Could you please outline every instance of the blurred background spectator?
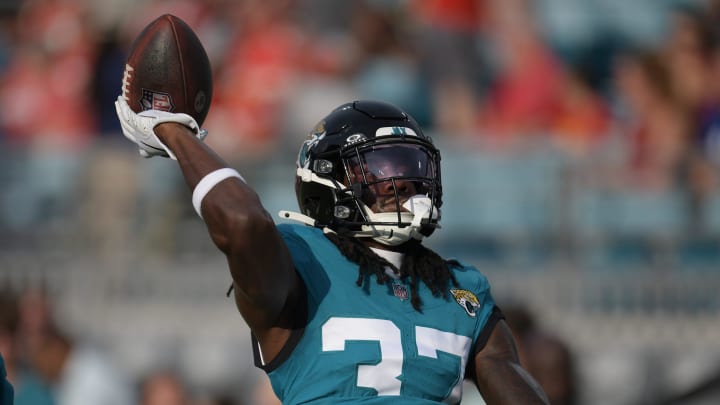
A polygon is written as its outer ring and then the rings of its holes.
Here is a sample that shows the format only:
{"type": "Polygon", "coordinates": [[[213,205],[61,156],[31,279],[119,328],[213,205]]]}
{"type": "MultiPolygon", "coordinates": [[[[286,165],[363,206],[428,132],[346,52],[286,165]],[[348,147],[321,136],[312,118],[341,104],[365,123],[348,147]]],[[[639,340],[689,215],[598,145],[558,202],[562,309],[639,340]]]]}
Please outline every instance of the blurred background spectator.
{"type": "Polygon", "coordinates": [[[102,352],[81,345],[69,337],[56,330],[51,330],[44,338],[37,348],[31,354],[31,366],[39,372],[40,376],[52,386],[55,396],[55,403],[60,405],[81,404],[96,404],[100,403],[122,405],[129,405],[133,403],[131,387],[123,376],[115,368],[102,352]]]}
{"type": "Polygon", "coordinates": [[[5,292],[0,299],[1,303],[0,346],[3,356],[7,358],[9,378],[16,388],[15,404],[52,404],[93,404],[102,403],[122,405],[130,405],[134,403],[132,389],[123,373],[114,366],[112,360],[101,350],[88,345],[86,341],[73,338],[60,331],[51,312],[49,298],[40,290],[28,289],[17,298],[13,293],[5,292]]]}
{"type": "Polygon", "coordinates": [[[42,380],[33,367],[29,365],[19,349],[18,326],[20,315],[18,309],[17,297],[13,292],[5,290],[0,293],[0,352],[3,356],[9,380],[13,385],[15,393],[14,399],[16,403],[24,403],[41,405],[45,404],[49,405],[54,403],[49,385],[42,380]]]}
{"type": "MultiPolygon", "coordinates": [[[[444,255],[458,257],[487,273],[501,302],[519,302],[528,312],[507,308],[524,362],[558,404],[718,403],[717,392],[710,389],[720,366],[720,297],[720,80],[720,0],[397,0],[393,1],[273,0],[7,0],[0,2],[0,240],[0,349],[16,391],[16,404],[62,404],[84,369],[110,380],[101,391],[120,403],[211,405],[274,403],[266,379],[253,368],[248,330],[223,293],[228,280],[226,268],[188,202],[190,197],[176,169],[164,160],[142,160],[120,134],[112,102],[119,92],[124,60],[132,41],[144,26],[163,13],[176,14],[195,29],[209,53],[215,80],[214,100],[206,122],[209,142],[253,184],[270,212],[294,208],[293,171],[297,148],[318,119],[334,106],[351,99],[372,98],[390,101],[410,111],[443,150],[443,227],[427,243],[444,255]]],[[[482,401],[468,388],[466,403],[482,401]]]]}
{"type": "Polygon", "coordinates": [[[189,405],[189,400],[187,390],[184,383],[178,375],[172,371],[156,371],[142,380],[140,390],[140,399],[139,403],[142,405],[189,405]]]}

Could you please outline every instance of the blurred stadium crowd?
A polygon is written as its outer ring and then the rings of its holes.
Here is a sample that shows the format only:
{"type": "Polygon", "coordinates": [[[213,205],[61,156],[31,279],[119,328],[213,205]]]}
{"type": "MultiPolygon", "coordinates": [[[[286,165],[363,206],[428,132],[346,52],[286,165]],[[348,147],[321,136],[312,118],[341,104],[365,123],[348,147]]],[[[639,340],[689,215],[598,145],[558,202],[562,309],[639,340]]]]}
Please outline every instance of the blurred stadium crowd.
{"type": "Polygon", "coordinates": [[[292,188],[295,153],[308,131],[333,107],[353,98],[383,99],[404,107],[431,133],[443,152],[443,228],[428,241],[441,253],[467,260],[488,274],[499,301],[523,306],[575,356],[572,377],[549,378],[574,388],[556,404],[602,404],[717,403],[719,396],[700,396],[720,386],[720,297],[720,21],[720,0],[409,0],[344,2],[329,0],[3,0],[0,4],[0,242],[0,348],[19,393],[16,404],[73,404],[74,389],[89,398],[103,390],[115,399],[84,403],[162,405],[263,404],[262,377],[252,369],[248,331],[222,292],[230,277],[189,205],[189,194],[176,168],[168,160],[142,160],[120,134],[113,103],[119,92],[126,51],[142,28],[162,13],[174,13],[195,29],[209,53],[215,77],[214,100],[204,127],[209,129],[208,143],[243,173],[272,212],[296,207],[292,188]],[[99,377],[89,389],[76,382],[86,371],[99,377]],[[75,372],[63,371],[64,358],[78,352],[75,372]],[[87,340],[98,350],[83,355],[87,340]]]}

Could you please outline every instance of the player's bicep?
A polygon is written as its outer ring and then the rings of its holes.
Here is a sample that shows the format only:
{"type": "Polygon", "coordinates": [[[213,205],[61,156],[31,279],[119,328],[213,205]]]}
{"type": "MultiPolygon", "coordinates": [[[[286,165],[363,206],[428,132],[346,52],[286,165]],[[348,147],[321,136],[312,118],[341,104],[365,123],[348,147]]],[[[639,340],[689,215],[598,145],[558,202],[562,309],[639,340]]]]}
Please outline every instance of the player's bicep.
{"type": "Polygon", "coordinates": [[[281,300],[270,304],[280,306],[280,310],[274,310],[270,311],[266,306],[256,300],[250,299],[246,293],[233,281],[233,292],[236,305],[239,311],[250,328],[259,336],[263,336],[263,331],[275,328],[291,329],[303,326],[296,323],[304,320],[303,312],[306,306],[306,295],[302,279],[296,275],[292,279],[293,286],[287,295],[281,300]]]}
{"type": "Polygon", "coordinates": [[[260,364],[265,365],[275,362],[278,355],[289,343],[293,335],[300,336],[307,319],[307,294],[302,279],[296,274],[293,280],[295,286],[290,292],[280,313],[272,316],[263,308],[257,306],[249,301],[238,288],[235,288],[235,296],[236,304],[243,317],[250,328],[257,342],[253,343],[259,345],[255,349],[261,360],[260,364]]]}
{"type": "Polygon", "coordinates": [[[247,310],[254,309],[258,315],[265,315],[263,319],[257,319],[267,326],[272,326],[274,318],[280,314],[288,299],[298,287],[298,277],[295,272],[290,252],[279,232],[270,218],[254,218],[234,230],[234,235],[226,252],[231,274],[235,285],[237,301],[243,304],[240,310],[247,310]]]}
{"type": "Polygon", "coordinates": [[[476,376],[485,372],[490,372],[487,367],[490,362],[501,360],[503,361],[520,363],[515,343],[510,329],[506,322],[501,319],[496,322],[491,329],[487,330],[488,334],[486,341],[482,348],[476,352],[475,359],[475,368],[476,376]]]}
{"type": "Polygon", "coordinates": [[[486,403],[498,405],[507,404],[549,404],[548,400],[540,386],[520,364],[516,347],[510,328],[504,320],[500,320],[493,329],[485,346],[476,354],[474,364],[474,372],[475,382],[486,403]]]}
{"type": "Polygon", "coordinates": [[[293,285],[294,269],[290,253],[271,216],[263,207],[259,197],[248,185],[237,179],[228,179],[221,182],[208,192],[202,202],[202,214],[211,237],[218,248],[226,255],[233,280],[249,302],[257,306],[266,308],[268,312],[279,312],[293,285]]]}

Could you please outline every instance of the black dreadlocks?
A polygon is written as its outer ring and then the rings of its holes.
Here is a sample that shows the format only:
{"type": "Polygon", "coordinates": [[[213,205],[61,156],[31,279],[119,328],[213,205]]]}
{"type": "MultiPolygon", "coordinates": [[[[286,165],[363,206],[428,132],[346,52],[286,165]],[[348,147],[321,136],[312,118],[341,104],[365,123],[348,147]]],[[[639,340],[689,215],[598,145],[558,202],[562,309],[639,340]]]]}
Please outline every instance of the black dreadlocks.
{"type": "Polygon", "coordinates": [[[383,258],[377,255],[357,238],[339,235],[334,233],[327,233],[326,237],[337,246],[342,254],[349,260],[359,265],[358,277],[355,283],[360,287],[366,286],[371,276],[375,275],[378,284],[384,284],[390,281],[390,277],[385,273],[385,268],[389,266],[399,272],[400,278],[404,281],[410,278],[411,302],[414,309],[421,313],[422,302],[418,294],[418,285],[420,280],[427,285],[433,296],[447,298],[447,287],[449,282],[457,288],[458,282],[449,267],[461,267],[457,260],[445,260],[436,253],[424,246],[418,241],[413,239],[409,242],[409,247],[400,269],[398,269],[383,258]]]}

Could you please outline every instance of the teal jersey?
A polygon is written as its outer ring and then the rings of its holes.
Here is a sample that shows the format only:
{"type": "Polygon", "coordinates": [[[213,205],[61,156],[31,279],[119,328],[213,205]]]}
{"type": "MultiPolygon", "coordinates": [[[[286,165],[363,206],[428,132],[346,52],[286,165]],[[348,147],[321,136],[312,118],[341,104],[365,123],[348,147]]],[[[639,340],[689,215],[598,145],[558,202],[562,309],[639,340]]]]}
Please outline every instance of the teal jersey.
{"type": "Polygon", "coordinates": [[[362,287],[357,286],[358,265],[346,259],[332,242],[327,239],[319,229],[301,225],[282,224],[278,227],[292,255],[296,270],[304,281],[307,293],[307,322],[303,331],[296,333],[273,362],[264,365],[256,349],[257,361],[268,373],[275,393],[286,404],[377,404],[384,403],[407,404],[460,403],[465,369],[479,346],[483,345],[499,316],[486,278],[473,267],[453,268],[459,286],[448,286],[447,298],[435,297],[423,283],[417,288],[423,303],[421,313],[415,310],[410,301],[410,286],[399,280],[380,285],[373,279],[362,287]]]}
{"type": "Polygon", "coordinates": [[[0,405],[12,405],[14,401],[13,396],[13,390],[12,386],[7,379],[7,375],[5,367],[4,361],[1,354],[0,355],[0,405]]]}

